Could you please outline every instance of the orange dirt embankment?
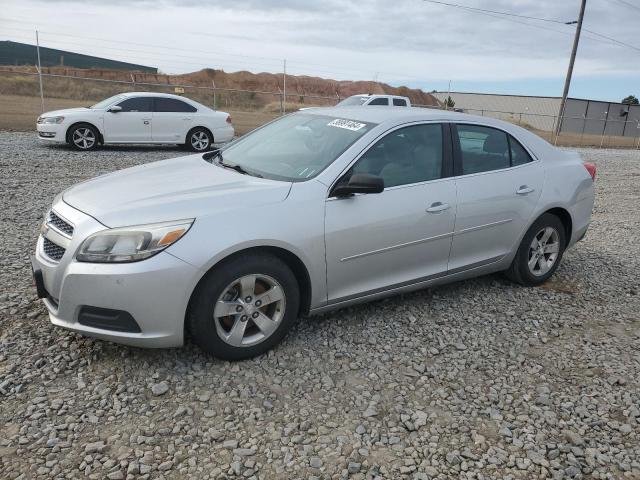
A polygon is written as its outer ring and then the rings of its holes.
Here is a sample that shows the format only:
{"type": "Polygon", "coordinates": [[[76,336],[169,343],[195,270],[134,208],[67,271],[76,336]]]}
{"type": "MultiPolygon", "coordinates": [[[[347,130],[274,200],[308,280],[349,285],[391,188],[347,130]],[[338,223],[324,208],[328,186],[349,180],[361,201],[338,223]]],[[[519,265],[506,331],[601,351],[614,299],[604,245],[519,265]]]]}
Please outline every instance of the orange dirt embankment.
{"type": "MultiPolygon", "coordinates": [[[[237,89],[267,92],[278,92],[282,87],[283,74],[253,73],[246,71],[227,73],[222,70],[206,69],[192,73],[176,75],[140,73],[101,69],[79,69],[63,67],[43,67],[43,73],[89,78],[124,81],[131,82],[133,78],[137,83],[153,83],[171,86],[172,85],[212,86],[214,81],[217,88],[237,89]]],[[[406,87],[393,87],[384,83],[368,81],[340,81],[318,77],[287,75],[286,79],[287,97],[299,95],[300,96],[347,97],[354,94],[366,93],[377,94],[391,94],[408,96],[413,104],[432,106],[438,106],[439,102],[435,97],[419,89],[413,89],[406,87]]],[[[36,73],[35,67],[19,66],[2,66],[0,71],[26,72],[36,73]]]]}

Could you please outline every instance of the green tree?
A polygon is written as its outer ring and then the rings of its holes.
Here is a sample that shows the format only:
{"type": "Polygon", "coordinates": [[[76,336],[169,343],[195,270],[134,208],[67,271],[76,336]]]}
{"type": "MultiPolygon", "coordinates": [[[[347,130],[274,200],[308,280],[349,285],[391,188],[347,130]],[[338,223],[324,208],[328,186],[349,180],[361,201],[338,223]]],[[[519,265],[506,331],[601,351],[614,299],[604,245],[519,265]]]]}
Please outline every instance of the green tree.
{"type": "Polygon", "coordinates": [[[455,107],[455,101],[449,96],[448,96],[444,103],[446,108],[451,109],[455,107]]]}
{"type": "Polygon", "coordinates": [[[633,105],[637,105],[640,103],[637,97],[633,95],[629,95],[623,99],[621,103],[624,104],[633,105]]]}

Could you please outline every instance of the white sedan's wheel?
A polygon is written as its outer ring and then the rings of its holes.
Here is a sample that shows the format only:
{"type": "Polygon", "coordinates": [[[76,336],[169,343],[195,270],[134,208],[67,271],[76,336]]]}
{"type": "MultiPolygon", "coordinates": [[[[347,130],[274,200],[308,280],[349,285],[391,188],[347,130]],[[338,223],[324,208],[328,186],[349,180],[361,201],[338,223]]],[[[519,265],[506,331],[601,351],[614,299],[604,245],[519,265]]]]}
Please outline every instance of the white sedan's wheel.
{"type": "Polygon", "coordinates": [[[191,150],[198,152],[203,152],[209,150],[213,142],[211,134],[206,130],[202,128],[198,128],[191,131],[188,135],[187,144],[191,150]]]}
{"type": "Polygon", "coordinates": [[[98,143],[98,134],[95,128],[86,124],[82,124],[74,127],[69,134],[69,142],[75,149],[84,151],[91,150],[97,147],[98,143]]]}

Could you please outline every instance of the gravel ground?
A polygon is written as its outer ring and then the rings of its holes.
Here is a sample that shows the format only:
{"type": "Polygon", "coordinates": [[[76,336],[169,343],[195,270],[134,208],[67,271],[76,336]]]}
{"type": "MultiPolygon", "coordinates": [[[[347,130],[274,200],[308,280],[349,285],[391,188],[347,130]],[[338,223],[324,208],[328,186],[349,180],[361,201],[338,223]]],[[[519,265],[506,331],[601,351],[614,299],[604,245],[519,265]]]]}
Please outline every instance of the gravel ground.
{"type": "Polygon", "coordinates": [[[640,159],[639,151],[583,150],[584,158],[598,164],[597,199],[592,226],[585,240],[568,252],[553,281],[537,289],[520,288],[495,275],[411,294],[300,321],[281,346],[264,357],[233,364],[208,358],[191,345],[173,350],[141,350],[89,339],[52,327],[31,285],[28,257],[33,250],[39,224],[55,193],[81,180],[120,168],[179,155],[179,149],[111,148],[84,155],[65,148],[38,145],[32,133],[0,133],[1,257],[0,266],[0,478],[348,478],[640,478],[640,299],[639,295],[640,159]]]}

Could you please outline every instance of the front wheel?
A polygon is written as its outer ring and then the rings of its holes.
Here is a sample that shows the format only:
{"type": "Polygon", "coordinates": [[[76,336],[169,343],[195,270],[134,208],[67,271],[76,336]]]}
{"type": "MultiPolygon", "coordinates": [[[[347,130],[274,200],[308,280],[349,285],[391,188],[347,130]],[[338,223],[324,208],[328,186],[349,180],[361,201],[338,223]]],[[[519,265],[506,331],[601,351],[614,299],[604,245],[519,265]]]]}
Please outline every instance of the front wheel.
{"type": "Polygon", "coordinates": [[[198,152],[204,152],[210,149],[213,144],[213,138],[211,133],[207,129],[199,127],[201,128],[196,128],[190,131],[187,136],[186,146],[193,151],[198,152]]]}
{"type": "Polygon", "coordinates": [[[559,266],[566,244],[565,231],[564,226],[557,216],[547,213],[538,218],[525,234],[514,259],[506,274],[512,280],[526,286],[538,286],[550,278],[559,266]]]}
{"type": "Polygon", "coordinates": [[[74,148],[78,150],[85,151],[92,150],[97,148],[99,135],[97,130],[92,125],[86,124],[79,124],[72,127],[69,131],[67,139],[69,144],[74,148]]]}
{"type": "Polygon", "coordinates": [[[267,351],[279,343],[297,318],[299,309],[299,289],[297,281],[290,268],[278,258],[269,255],[250,254],[225,261],[209,272],[198,287],[191,302],[188,325],[193,341],[205,351],[219,358],[227,360],[236,360],[253,357],[267,351]]]}

